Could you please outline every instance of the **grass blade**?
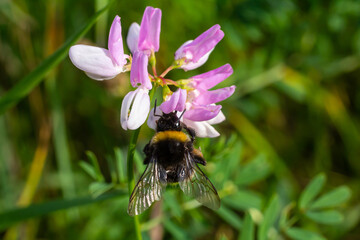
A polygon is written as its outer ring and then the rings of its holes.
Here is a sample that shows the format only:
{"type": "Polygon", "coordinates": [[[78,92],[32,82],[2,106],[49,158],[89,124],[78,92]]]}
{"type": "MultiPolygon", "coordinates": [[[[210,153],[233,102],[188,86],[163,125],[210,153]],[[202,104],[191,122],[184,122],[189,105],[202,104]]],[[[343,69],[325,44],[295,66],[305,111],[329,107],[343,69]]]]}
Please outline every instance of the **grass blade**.
{"type": "Polygon", "coordinates": [[[254,230],[255,226],[251,216],[248,211],[245,216],[245,217],[241,233],[239,237],[239,240],[251,240],[255,239],[254,236],[254,230]]]}
{"type": "Polygon", "coordinates": [[[264,218],[258,230],[258,232],[259,240],[264,240],[268,239],[268,232],[275,222],[277,218],[279,213],[280,207],[279,199],[277,195],[276,195],[272,197],[268,206],[265,211],[264,216],[264,218]]]}
{"type": "Polygon", "coordinates": [[[0,231],[5,229],[14,224],[19,222],[38,217],[57,211],[90,204],[101,201],[109,199],[126,195],[126,191],[113,191],[115,192],[108,193],[100,196],[96,198],[90,196],[68,200],[59,200],[51,201],[39,204],[30,205],[29,207],[15,209],[0,213],[0,231]]]}

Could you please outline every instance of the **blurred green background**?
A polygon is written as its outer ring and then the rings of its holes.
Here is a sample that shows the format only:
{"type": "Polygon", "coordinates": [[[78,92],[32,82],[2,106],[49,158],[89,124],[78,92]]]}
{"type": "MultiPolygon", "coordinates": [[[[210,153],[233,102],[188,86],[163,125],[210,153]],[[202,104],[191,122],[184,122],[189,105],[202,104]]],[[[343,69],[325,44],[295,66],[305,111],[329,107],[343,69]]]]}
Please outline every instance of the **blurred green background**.
{"type": "MultiPolygon", "coordinates": [[[[222,136],[214,139],[198,139],[196,145],[200,146],[209,165],[202,168],[217,188],[222,199],[222,207],[215,211],[199,206],[196,201],[186,198],[179,189],[168,189],[162,201],[140,216],[143,239],[360,239],[360,126],[360,0],[305,1],[285,0],[273,1],[247,0],[115,1],[92,26],[89,21],[94,14],[107,4],[108,0],[53,0],[1,0],[0,8],[0,106],[4,104],[3,96],[30,73],[77,31],[85,25],[90,30],[77,42],[107,47],[108,30],[115,15],[121,16],[124,42],[131,22],[140,22],[146,5],[163,9],[160,50],[156,55],[158,73],[164,70],[173,62],[173,54],[182,43],[197,36],[214,24],[220,24],[226,35],[212,53],[206,64],[193,71],[174,70],[167,75],[171,79],[183,79],[231,63],[235,73],[218,87],[237,85],[237,90],[233,96],[222,103],[227,120],[216,127],[222,136]]],[[[23,97],[15,106],[5,110],[0,117],[0,239],[135,239],[133,220],[126,212],[128,201],[126,173],[126,153],[132,132],[121,129],[119,118],[121,102],[126,93],[131,90],[128,72],[108,81],[99,82],[91,80],[73,65],[66,55],[59,63],[43,67],[48,73],[25,91],[13,91],[23,97]]],[[[142,149],[154,132],[145,125],[141,130],[135,157],[135,180],[144,170],[142,149]]]]}

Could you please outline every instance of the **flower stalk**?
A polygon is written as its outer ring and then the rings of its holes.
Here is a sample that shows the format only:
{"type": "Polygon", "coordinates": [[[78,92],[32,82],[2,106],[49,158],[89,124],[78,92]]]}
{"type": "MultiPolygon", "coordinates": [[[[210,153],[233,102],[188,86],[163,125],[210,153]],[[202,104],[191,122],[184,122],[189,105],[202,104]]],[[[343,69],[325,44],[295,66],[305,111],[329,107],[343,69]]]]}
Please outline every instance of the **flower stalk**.
{"type": "MultiPolygon", "coordinates": [[[[132,190],[135,186],[134,173],[133,169],[134,161],[134,157],[136,146],[137,141],[141,127],[139,127],[139,128],[133,131],[132,134],[128,149],[127,158],[127,165],[128,185],[129,197],[131,196],[132,190]]],[[[134,226],[137,240],[141,240],[142,239],[140,225],[139,216],[135,215],[137,216],[134,216],[134,226]]]]}

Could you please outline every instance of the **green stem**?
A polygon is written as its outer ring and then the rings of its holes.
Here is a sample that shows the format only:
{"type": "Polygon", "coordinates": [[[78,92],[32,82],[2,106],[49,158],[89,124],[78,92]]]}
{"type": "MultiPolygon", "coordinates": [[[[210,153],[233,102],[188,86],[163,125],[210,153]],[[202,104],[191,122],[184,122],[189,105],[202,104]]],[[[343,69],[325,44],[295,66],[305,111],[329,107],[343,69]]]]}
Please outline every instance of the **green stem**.
{"type": "MultiPolygon", "coordinates": [[[[139,128],[134,131],[133,131],[129,145],[127,156],[127,168],[128,182],[129,198],[135,186],[134,174],[133,170],[134,160],[134,155],[137,141],[141,127],[139,127],[139,128]]],[[[136,234],[136,238],[137,240],[141,240],[142,239],[140,227],[139,217],[136,214],[134,217],[134,225],[136,234]]]]}
{"type": "MultiPolygon", "coordinates": [[[[141,127],[139,127],[139,128],[132,132],[132,134],[128,149],[127,158],[127,166],[128,184],[129,198],[135,186],[134,173],[133,169],[134,163],[134,157],[137,141],[140,131],[141,127]]],[[[142,239],[140,225],[139,217],[136,215],[134,217],[134,225],[136,234],[136,238],[137,240],[141,240],[142,239]]],[[[152,100],[156,91],[156,86],[153,86],[152,90],[150,92],[150,104],[152,100]]]]}

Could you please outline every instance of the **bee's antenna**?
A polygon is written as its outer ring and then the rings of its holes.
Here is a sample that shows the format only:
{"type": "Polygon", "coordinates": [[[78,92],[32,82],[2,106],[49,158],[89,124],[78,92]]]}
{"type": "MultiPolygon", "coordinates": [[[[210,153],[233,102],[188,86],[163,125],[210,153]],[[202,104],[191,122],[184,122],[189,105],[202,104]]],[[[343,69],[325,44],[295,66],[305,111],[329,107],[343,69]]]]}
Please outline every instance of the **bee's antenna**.
{"type": "Polygon", "coordinates": [[[181,114],[179,117],[179,122],[181,118],[184,114],[186,110],[186,108],[181,114]]]}
{"type": "Polygon", "coordinates": [[[155,103],[154,106],[155,104],[154,109],[154,116],[161,117],[161,115],[157,115],[156,112],[157,103],[157,99],[155,99],[155,103]]]}

